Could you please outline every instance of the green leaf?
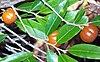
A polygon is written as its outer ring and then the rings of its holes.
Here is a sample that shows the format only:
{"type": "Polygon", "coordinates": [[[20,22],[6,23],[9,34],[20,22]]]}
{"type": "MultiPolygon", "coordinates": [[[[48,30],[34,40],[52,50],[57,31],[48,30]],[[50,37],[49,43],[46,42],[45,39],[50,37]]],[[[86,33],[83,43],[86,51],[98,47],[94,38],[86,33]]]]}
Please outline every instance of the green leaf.
{"type": "Polygon", "coordinates": [[[85,12],[83,8],[80,10],[79,11],[76,15],[73,23],[80,21],[80,20],[84,14],[85,12]]]}
{"type": "Polygon", "coordinates": [[[32,14],[26,13],[19,16],[24,17],[32,16],[32,14]]]}
{"type": "Polygon", "coordinates": [[[88,22],[88,17],[84,15],[85,11],[84,13],[84,9],[80,9],[82,10],[69,11],[67,13],[64,19],[71,23],[82,24],[84,24],[88,22]]]}
{"type": "Polygon", "coordinates": [[[58,56],[58,62],[78,62],[78,61],[72,58],[65,54],[62,54],[58,56]]]}
{"type": "Polygon", "coordinates": [[[44,19],[47,21],[50,15],[51,14],[44,16],[44,19]]]}
{"type": "Polygon", "coordinates": [[[47,53],[47,62],[58,62],[58,58],[57,54],[52,51],[53,50],[48,50],[47,53]]]}
{"type": "Polygon", "coordinates": [[[28,58],[24,60],[22,61],[24,62],[37,62],[37,60],[32,56],[28,58]]]}
{"type": "Polygon", "coordinates": [[[73,46],[68,49],[68,52],[73,55],[78,57],[92,59],[100,59],[100,47],[98,46],[93,45],[89,44],[80,44],[73,46]]]}
{"type": "MultiPolygon", "coordinates": [[[[46,26],[46,34],[49,35],[56,30],[59,25],[61,21],[61,19],[53,12],[48,19],[46,26]]],[[[56,10],[58,13],[59,14],[60,14],[63,18],[66,12],[66,6],[67,8],[66,0],[63,0],[58,6],[56,9],[56,10]]]]}
{"type": "Polygon", "coordinates": [[[68,4],[69,6],[79,1],[77,0],[68,0],[68,4]]]}
{"type": "Polygon", "coordinates": [[[37,16],[36,19],[39,23],[45,27],[46,27],[46,21],[44,19],[40,18],[37,16]]]}
{"type": "MultiPolygon", "coordinates": [[[[39,23],[33,20],[26,19],[22,19],[23,22],[27,29],[30,34],[38,38],[44,39],[48,36],[45,35],[45,30],[44,26],[43,26],[39,23]]],[[[19,28],[23,31],[26,32],[21,23],[18,19],[16,22],[16,23],[19,28]]]]}
{"type": "MultiPolygon", "coordinates": [[[[54,0],[49,0],[47,3],[52,7],[55,9],[56,7],[57,9],[57,7],[61,1],[62,0],[56,0],[58,1],[54,0]]],[[[46,6],[44,4],[41,8],[41,10],[39,12],[42,14],[47,14],[52,12],[52,10],[46,6]]]]}
{"type": "Polygon", "coordinates": [[[27,2],[20,5],[17,7],[20,9],[28,11],[35,11],[40,9],[43,4],[40,0],[36,0],[33,2],[27,2]]]}
{"type": "Polygon", "coordinates": [[[0,34],[0,43],[8,36],[6,34],[0,34]]]}
{"type": "Polygon", "coordinates": [[[80,32],[81,29],[78,27],[65,24],[63,27],[61,27],[57,36],[57,42],[58,44],[62,44],[70,40],[71,39],[80,32]]]}
{"type": "MultiPolygon", "coordinates": [[[[59,31],[57,36],[57,40],[56,40],[58,44],[61,44],[66,42],[70,40],[76,35],[80,32],[80,28],[75,26],[71,26],[66,24],[67,25],[62,26],[59,31]]],[[[64,19],[68,22],[73,23],[80,24],[84,24],[88,22],[88,16],[87,18],[84,14],[84,9],[80,9],[82,10],[70,11],[66,13],[68,14],[66,14],[64,19]]]]}
{"type": "Polygon", "coordinates": [[[68,11],[65,16],[64,19],[71,23],[73,23],[75,18],[75,17],[79,11],[80,10],[77,10],[73,11],[68,11]]]}
{"type": "Polygon", "coordinates": [[[18,52],[20,53],[13,54],[5,57],[1,59],[0,58],[0,62],[19,62],[25,60],[27,58],[31,57],[33,54],[33,52],[18,52]]]}
{"type": "MultiPolygon", "coordinates": [[[[41,24],[33,20],[30,20],[30,19],[22,19],[22,20],[24,24],[33,28],[35,28],[39,30],[44,32],[45,29],[44,26],[41,25],[41,24]]],[[[18,25],[19,24],[22,25],[21,22],[19,20],[16,20],[16,24],[18,25]]],[[[24,28],[23,29],[24,29],[24,28]]],[[[25,31],[25,30],[24,30],[25,31]]]]}
{"type": "Polygon", "coordinates": [[[82,16],[82,19],[81,17],[80,21],[77,22],[77,24],[84,24],[88,22],[88,17],[86,16],[82,16]]]}
{"type": "Polygon", "coordinates": [[[100,15],[96,16],[91,22],[93,24],[97,26],[100,26],[100,15]]]}

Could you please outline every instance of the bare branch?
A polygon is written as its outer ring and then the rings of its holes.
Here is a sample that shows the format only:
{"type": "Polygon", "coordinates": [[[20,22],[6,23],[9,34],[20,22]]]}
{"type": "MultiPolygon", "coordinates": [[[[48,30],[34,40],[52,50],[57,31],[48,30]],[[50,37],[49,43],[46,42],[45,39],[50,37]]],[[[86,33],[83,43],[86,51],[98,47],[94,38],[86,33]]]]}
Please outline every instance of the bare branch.
{"type": "Polygon", "coordinates": [[[11,6],[23,1],[26,1],[24,0],[11,0],[13,1],[9,0],[0,0],[0,8],[11,7],[11,6]]]}

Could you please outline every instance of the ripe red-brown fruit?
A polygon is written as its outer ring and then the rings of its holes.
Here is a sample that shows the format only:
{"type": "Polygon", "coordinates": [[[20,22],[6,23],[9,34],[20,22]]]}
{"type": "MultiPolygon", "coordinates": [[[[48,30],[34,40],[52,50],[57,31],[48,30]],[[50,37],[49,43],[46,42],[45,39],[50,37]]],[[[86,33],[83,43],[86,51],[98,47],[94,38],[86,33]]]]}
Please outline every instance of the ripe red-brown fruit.
{"type": "MultiPolygon", "coordinates": [[[[55,30],[53,33],[48,36],[49,40],[48,42],[51,44],[56,44],[56,39],[58,32],[58,30],[55,30]]],[[[56,47],[60,47],[62,45],[58,44],[57,43],[56,47]]]]}
{"type": "Polygon", "coordinates": [[[8,9],[2,14],[2,18],[5,23],[8,24],[12,24],[17,18],[17,17],[13,9],[11,8],[8,9]]]}
{"type": "Polygon", "coordinates": [[[80,38],[85,42],[89,43],[93,42],[96,38],[98,34],[98,28],[95,26],[91,24],[88,25],[90,26],[85,26],[81,32],[80,33],[80,38]]]}

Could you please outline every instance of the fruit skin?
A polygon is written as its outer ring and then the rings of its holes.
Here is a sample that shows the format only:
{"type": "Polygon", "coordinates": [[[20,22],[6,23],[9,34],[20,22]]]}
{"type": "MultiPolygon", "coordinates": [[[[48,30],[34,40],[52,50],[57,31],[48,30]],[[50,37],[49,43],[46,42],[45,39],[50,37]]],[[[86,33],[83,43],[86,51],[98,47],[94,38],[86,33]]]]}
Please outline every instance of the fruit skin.
{"type": "MultiPolygon", "coordinates": [[[[53,33],[48,36],[49,40],[48,42],[51,44],[56,44],[56,39],[58,32],[58,30],[55,30],[53,33]]],[[[58,44],[57,43],[56,47],[60,47],[62,45],[58,44]]]]}
{"type": "Polygon", "coordinates": [[[82,31],[80,33],[80,37],[84,42],[89,43],[93,42],[96,38],[98,34],[98,28],[92,24],[88,24],[90,25],[84,27],[82,31]]]}
{"type": "Polygon", "coordinates": [[[12,24],[17,18],[17,17],[13,9],[12,8],[8,8],[2,15],[2,20],[7,24],[12,24]]]}

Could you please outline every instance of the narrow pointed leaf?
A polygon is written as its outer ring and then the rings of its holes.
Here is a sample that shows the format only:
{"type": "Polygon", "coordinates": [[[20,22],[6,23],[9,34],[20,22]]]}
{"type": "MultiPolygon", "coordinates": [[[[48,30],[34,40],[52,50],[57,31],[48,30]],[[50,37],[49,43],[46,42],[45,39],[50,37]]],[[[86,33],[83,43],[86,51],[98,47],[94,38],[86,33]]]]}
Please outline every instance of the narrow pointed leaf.
{"type": "Polygon", "coordinates": [[[75,17],[79,11],[80,10],[77,10],[73,11],[69,11],[67,12],[65,17],[64,18],[65,20],[71,23],[73,23],[75,18],[75,17]]]}
{"type": "Polygon", "coordinates": [[[53,50],[48,50],[47,53],[47,59],[46,57],[47,61],[48,62],[58,62],[58,58],[57,54],[52,51],[53,50]]]}
{"type": "Polygon", "coordinates": [[[75,23],[79,24],[83,24],[88,23],[88,17],[86,16],[81,16],[83,17],[80,19],[81,20],[75,23]]]}
{"type": "Polygon", "coordinates": [[[26,13],[19,16],[24,17],[34,16],[32,14],[26,13]]]}
{"type": "Polygon", "coordinates": [[[78,62],[78,61],[72,58],[65,54],[62,54],[58,56],[58,62],[78,62]]]}
{"type": "Polygon", "coordinates": [[[58,35],[57,36],[57,42],[58,44],[62,44],[70,40],[71,39],[80,32],[81,29],[78,27],[65,24],[62,28],[61,26],[61,30],[60,28],[58,35]]]}
{"type": "MultiPolygon", "coordinates": [[[[59,25],[61,21],[61,19],[53,12],[48,19],[46,26],[46,34],[49,35],[54,31],[56,30],[59,25]]],[[[66,6],[67,8],[66,0],[63,0],[58,6],[56,9],[56,10],[58,13],[59,14],[63,17],[66,12],[66,6]]]]}
{"type": "Polygon", "coordinates": [[[77,0],[66,0],[70,3],[68,3],[69,6],[79,1],[77,0]]]}
{"type": "MultiPolygon", "coordinates": [[[[44,26],[37,22],[33,20],[24,19],[22,20],[28,31],[31,35],[36,37],[39,38],[44,39],[48,36],[45,35],[45,30],[44,26]]],[[[19,28],[23,31],[26,32],[21,23],[18,19],[16,22],[16,23],[19,28]]]]}
{"type": "Polygon", "coordinates": [[[36,0],[33,2],[27,2],[20,5],[17,7],[20,9],[28,11],[35,11],[40,9],[43,4],[40,0],[36,0]]]}
{"type": "Polygon", "coordinates": [[[0,43],[8,36],[6,34],[0,34],[0,43]]]}
{"type": "Polygon", "coordinates": [[[88,17],[84,15],[84,9],[80,9],[82,10],[69,11],[67,12],[65,17],[64,18],[65,20],[71,23],[82,24],[84,24],[88,22],[88,17]]]}
{"type": "Polygon", "coordinates": [[[87,44],[80,44],[73,46],[68,49],[68,52],[73,55],[78,57],[92,59],[99,59],[100,61],[100,47],[95,45],[87,44]]]}
{"type": "MultiPolygon", "coordinates": [[[[58,1],[54,0],[49,0],[47,3],[52,7],[55,9],[56,7],[57,9],[57,7],[61,1],[62,0],[56,0],[58,1]],[[53,6],[53,4],[54,4],[54,5],[53,6]]],[[[39,12],[43,14],[47,14],[52,12],[52,10],[46,6],[44,4],[41,8],[41,10],[39,12]]]]}
{"type": "Polygon", "coordinates": [[[97,26],[100,26],[100,15],[96,16],[91,22],[93,24],[97,26]]]}
{"type": "Polygon", "coordinates": [[[79,11],[75,17],[74,22],[80,21],[80,20],[84,14],[85,12],[83,8],[80,10],[79,11]]]}
{"type": "Polygon", "coordinates": [[[28,58],[24,60],[22,61],[24,62],[37,62],[37,60],[32,56],[28,58]]]}
{"type": "Polygon", "coordinates": [[[22,61],[27,58],[31,57],[33,54],[33,52],[22,52],[14,54],[8,56],[1,59],[0,58],[0,62],[18,62],[22,61]]]}
{"type": "Polygon", "coordinates": [[[46,21],[44,19],[37,17],[36,18],[36,19],[39,23],[45,27],[46,27],[46,21]]]}

